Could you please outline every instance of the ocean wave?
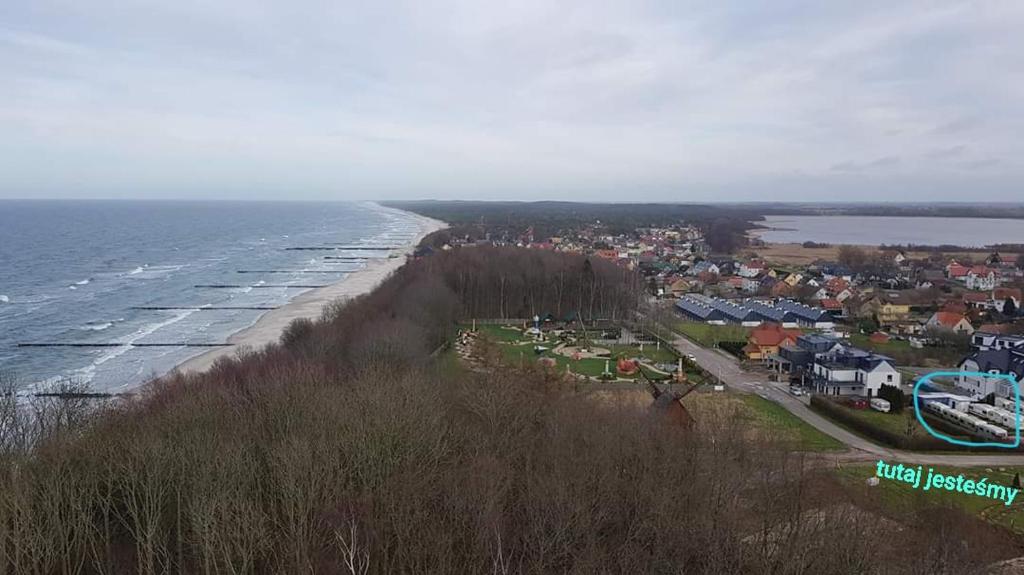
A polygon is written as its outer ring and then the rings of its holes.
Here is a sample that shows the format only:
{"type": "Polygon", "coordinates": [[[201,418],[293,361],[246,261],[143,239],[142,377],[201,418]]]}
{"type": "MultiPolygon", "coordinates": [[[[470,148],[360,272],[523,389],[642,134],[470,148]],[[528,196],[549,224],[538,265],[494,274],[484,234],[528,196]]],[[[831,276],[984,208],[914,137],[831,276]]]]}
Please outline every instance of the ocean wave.
{"type": "Polygon", "coordinates": [[[9,296],[5,295],[0,295],[0,303],[10,303],[10,300],[9,296]]]}
{"type": "Polygon", "coordinates": [[[80,286],[88,285],[92,280],[92,278],[89,278],[75,283],[75,285],[80,286]]]}
{"type": "Polygon", "coordinates": [[[137,275],[145,272],[145,268],[144,266],[140,266],[128,273],[127,275],[137,275]]]}
{"type": "Polygon", "coordinates": [[[131,345],[163,328],[179,322],[193,314],[193,310],[184,310],[174,314],[162,321],[149,324],[129,335],[124,341],[124,345],[116,348],[111,348],[103,353],[89,365],[76,371],[76,375],[87,383],[92,381],[99,367],[108,362],[121,356],[131,349],[131,345]]]}

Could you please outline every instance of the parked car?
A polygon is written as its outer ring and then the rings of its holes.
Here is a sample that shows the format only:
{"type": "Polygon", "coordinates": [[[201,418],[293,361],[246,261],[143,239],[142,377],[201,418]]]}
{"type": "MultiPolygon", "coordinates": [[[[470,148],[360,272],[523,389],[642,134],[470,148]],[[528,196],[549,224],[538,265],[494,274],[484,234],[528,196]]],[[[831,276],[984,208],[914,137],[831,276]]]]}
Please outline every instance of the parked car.
{"type": "Polygon", "coordinates": [[[687,354],[687,356],[686,356],[689,361],[694,362],[696,361],[696,356],[693,354],[687,354]]]}
{"type": "Polygon", "coordinates": [[[798,387],[790,387],[790,393],[795,396],[802,396],[803,394],[803,390],[798,387]]]}

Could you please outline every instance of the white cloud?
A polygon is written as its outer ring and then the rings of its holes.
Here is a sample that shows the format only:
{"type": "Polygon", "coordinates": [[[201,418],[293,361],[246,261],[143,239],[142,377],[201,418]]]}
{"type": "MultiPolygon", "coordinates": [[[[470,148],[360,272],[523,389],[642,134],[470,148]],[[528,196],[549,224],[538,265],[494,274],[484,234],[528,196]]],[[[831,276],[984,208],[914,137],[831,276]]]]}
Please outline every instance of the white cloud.
{"type": "Polygon", "coordinates": [[[768,3],[662,2],[519,2],[508,5],[477,0],[423,2],[137,2],[32,0],[0,8],[0,69],[6,84],[0,95],[0,197],[34,195],[209,196],[211,189],[227,195],[370,198],[381,197],[573,198],[687,200],[820,199],[819,189],[849,189],[869,174],[873,184],[855,199],[891,199],[885,188],[900,187],[903,199],[961,199],[954,185],[934,186],[938,174],[977,193],[981,185],[1003,195],[1020,181],[1021,73],[1019,30],[1024,14],[1016,3],[867,2],[843,4],[780,0],[768,3]]]}

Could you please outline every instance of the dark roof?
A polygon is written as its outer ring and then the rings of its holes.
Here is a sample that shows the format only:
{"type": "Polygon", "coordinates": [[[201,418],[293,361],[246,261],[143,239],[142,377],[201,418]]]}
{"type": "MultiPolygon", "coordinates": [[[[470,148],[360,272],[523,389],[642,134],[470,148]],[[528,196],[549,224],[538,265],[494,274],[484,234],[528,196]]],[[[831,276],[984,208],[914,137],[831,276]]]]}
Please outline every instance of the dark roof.
{"type": "Polygon", "coordinates": [[[1024,350],[1011,348],[1009,349],[974,351],[961,361],[960,366],[968,359],[974,360],[979,366],[979,371],[989,372],[995,370],[1002,374],[1013,374],[1015,378],[1019,380],[1024,374],[1024,350]]]}
{"type": "Polygon", "coordinates": [[[698,294],[692,294],[681,297],[675,306],[688,315],[704,321],[723,320],[735,322],[758,321],[757,314],[747,307],[722,299],[709,297],[698,294]]]}
{"type": "Polygon", "coordinates": [[[887,363],[892,367],[894,364],[893,360],[888,357],[868,351],[853,347],[847,346],[837,351],[832,357],[822,364],[832,368],[857,369],[872,370],[882,363],[887,363]]]}
{"type": "Polygon", "coordinates": [[[835,337],[812,333],[801,335],[797,340],[797,345],[804,349],[818,353],[824,352],[833,348],[840,340],[835,337]]]}
{"type": "Polygon", "coordinates": [[[704,321],[722,320],[722,316],[720,312],[713,308],[689,296],[685,296],[676,301],[676,308],[688,316],[697,319],[704,321]]]}
{"type": "Polygon", "coordinates": [[[775,307],[794,315],[799,319],[808,322],[823,322],[832,320],[831,315],[823,309],[812,307],[790,300],[781,300],[775,303],[775,307]]]}
{"type": "Polygon", "coordinates": [[[770,305],[764,302],[755,300],[747,300],[744,304],[748,307],[764,320],[782,323],[789,320],[786,311],[770,305]]]}

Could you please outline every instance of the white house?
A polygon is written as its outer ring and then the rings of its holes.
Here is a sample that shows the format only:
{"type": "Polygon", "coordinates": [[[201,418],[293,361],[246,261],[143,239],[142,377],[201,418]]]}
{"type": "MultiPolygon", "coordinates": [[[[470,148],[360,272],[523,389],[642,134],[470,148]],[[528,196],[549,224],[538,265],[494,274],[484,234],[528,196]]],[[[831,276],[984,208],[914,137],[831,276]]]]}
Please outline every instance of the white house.
{"type": "Polygon", "coordinates": [[[814,384],[817,392],[827,395],[858,395],[876,398],[882,385],[891,385],[899,387],[901,383],[901,375],[889,358],[851,347],[844,347],[833,353],[815,360],[813,367],[814,384]]]}
{"type": "MultiPolygon", "coordinates": [[[[972,372],[1011,376],[1015,382],[1020,382],[1024,372],[1024,348],[1005,348],[997,350],[993,349],[974,351],[961,362],[959,367],[961,372],[972,372]]],[[[964,392],[976,397],[984,397],[993,393],[998,397],[1003,397],[1013,399],[1017,385],[1012,384],[1005,378],[996,378],[977,375],[968,375],[962,374],[957,378],[956,386],[964,392]]]]}
{"type": "Polygon", "coordinates": [[[958,313],[943,311],[939,311],[934,313],[926,323],[926,327],[949,330],[955,333],[966,334],[971,334],[975,331],[973,327],[964,315],[958,313]]]}
{"type": "Polygon", "coordinates": [[[982,332],[974,332],[970,345],[980,350],[995,350],[1015,348],[1019,348],[1024,349],[1024,336],[1018,335],[1008,335],[982,332]]]}
{"type": "Polygon", "coordinates": [[[765,263],[759,260],[751,260],[753,261],[741,263],[736,275],[746,278],[752,278],[762,273],[765,269],[765,263]]]}
{"type": "Polygon", "coordinates": [[[965,278],[965,284],[968,289],[984,291],[993,290],[997,284],[996,275],[994,270],[985,266],[975,266],[970,269],[965,278]]]}

